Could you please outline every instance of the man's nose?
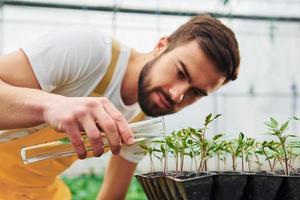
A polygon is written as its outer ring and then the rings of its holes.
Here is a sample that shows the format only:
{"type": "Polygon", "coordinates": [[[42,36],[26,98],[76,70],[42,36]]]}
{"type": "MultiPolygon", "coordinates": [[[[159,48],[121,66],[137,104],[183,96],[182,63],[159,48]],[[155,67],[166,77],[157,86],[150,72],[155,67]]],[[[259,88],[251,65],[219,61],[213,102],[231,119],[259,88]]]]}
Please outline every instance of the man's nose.
{"type": "Polygon", "coordinates": [[[188,88],[185,86],[175,86],[171,88],[170,87],[169,92],[173,101],[177,103],[180,103],[182,100],[184,96],[184,95],[188,88]]]}

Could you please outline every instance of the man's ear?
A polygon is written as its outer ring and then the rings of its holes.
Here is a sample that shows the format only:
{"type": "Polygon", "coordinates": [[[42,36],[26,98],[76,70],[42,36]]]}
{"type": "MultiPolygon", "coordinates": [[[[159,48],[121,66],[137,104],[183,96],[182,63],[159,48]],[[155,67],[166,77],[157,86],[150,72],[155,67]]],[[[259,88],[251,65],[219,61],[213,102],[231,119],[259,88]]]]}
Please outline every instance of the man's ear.
{"type": "Polygon", "coordinates": [[[168,46],[168,36],[164,36],[162,37],[161,37],[155,47],[154,52],[154,56],[156,57],[160,55],[168,46]]]}

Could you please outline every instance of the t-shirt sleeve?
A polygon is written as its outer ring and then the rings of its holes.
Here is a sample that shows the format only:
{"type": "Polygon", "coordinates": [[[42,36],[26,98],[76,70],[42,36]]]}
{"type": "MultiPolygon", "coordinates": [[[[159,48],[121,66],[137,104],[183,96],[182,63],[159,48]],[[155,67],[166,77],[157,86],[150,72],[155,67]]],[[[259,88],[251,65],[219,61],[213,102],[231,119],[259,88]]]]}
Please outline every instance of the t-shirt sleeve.
{"type": "Polygon", "coordinates": [[[56,89],[68,85],[73,84],[79,81],[84,81],[87,77],[91,76],[95,73],[105,73],[110,57],[109,38],[100,32],[93,28],[68,28],[55,32],[51,32],[42,36],[34,42],[27,45],[21,49],[27,56],[36,77],[43,91],[51,92],[56,89]]]}

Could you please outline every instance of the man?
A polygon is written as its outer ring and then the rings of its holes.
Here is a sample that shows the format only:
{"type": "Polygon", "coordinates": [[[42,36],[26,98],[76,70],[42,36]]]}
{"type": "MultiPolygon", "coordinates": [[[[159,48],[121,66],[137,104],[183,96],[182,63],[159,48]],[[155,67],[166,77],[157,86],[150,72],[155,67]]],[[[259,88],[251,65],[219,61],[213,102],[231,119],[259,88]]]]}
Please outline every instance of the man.
{"type": "Polygon", "coordinates": [[[1,58],[0,63],[0,129],[20,129],[15,131],[36,132],[27,136],[0,145],[0,154],[1,160],[6,160],[0,166],[0,199],[70,199],[70,193],[66,187],[56,176],[69,167],[77,157],[69,157],[50,160],[28,165],[23,164],[19,157],[19,151],[21,147],[56,139],[65,136],[54,131],[65,132],[70,138],[79,159],[85,159],[87,153],[80,138],[80,131],[85,131],[92,145],[94,156],[101,156],[103,152],[103,145],[98,127],[103,129],[110,144],[113,155],[108,166],[103,186],[99,195],[99,199],[124,199],[133,173],[140,158],[130,153],[130,147],[121,148],[122,143],[134,146],[134,137],[127,124],[134,119],[141,110],[148,116],[159,116],[174,113],[193,103],[199,99],[208,95],[223,85],[237,78],[240,60],[239,55],[238,45],[233,32],[216,19],[208,16],[195,16],[180,27],[168,37],[162,37],[151,52],[141,53],[120,44],[120,51],[117,43],[110,38],[92,29],[68,29],[46,35],[35,42],[1,58]],[[87,97],[94,92],[102,93],[103,97],[87,97]],[[37,131],[36,125],[46,124],[50,126],[37,131]]]}

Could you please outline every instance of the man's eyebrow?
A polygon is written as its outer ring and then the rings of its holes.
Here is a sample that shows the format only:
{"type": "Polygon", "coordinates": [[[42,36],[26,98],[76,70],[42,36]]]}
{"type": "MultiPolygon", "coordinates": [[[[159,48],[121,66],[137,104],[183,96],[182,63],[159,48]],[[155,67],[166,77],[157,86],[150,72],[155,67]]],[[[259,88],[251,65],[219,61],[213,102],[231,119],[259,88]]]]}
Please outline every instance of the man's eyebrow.
{"type": "MultiPolygon", "coordinates": [[[[179,62],[183,69],[183,70],[187,77],[189,83],[193,83],[192,82],[189,72],[188,72],[186,64],[179,59],[178,60],[179,62]]],[[[205,91],[199,88],[195,88],[198,90],[204,95],[202,96],[208,96],[208,93],[205,91]]]]}

